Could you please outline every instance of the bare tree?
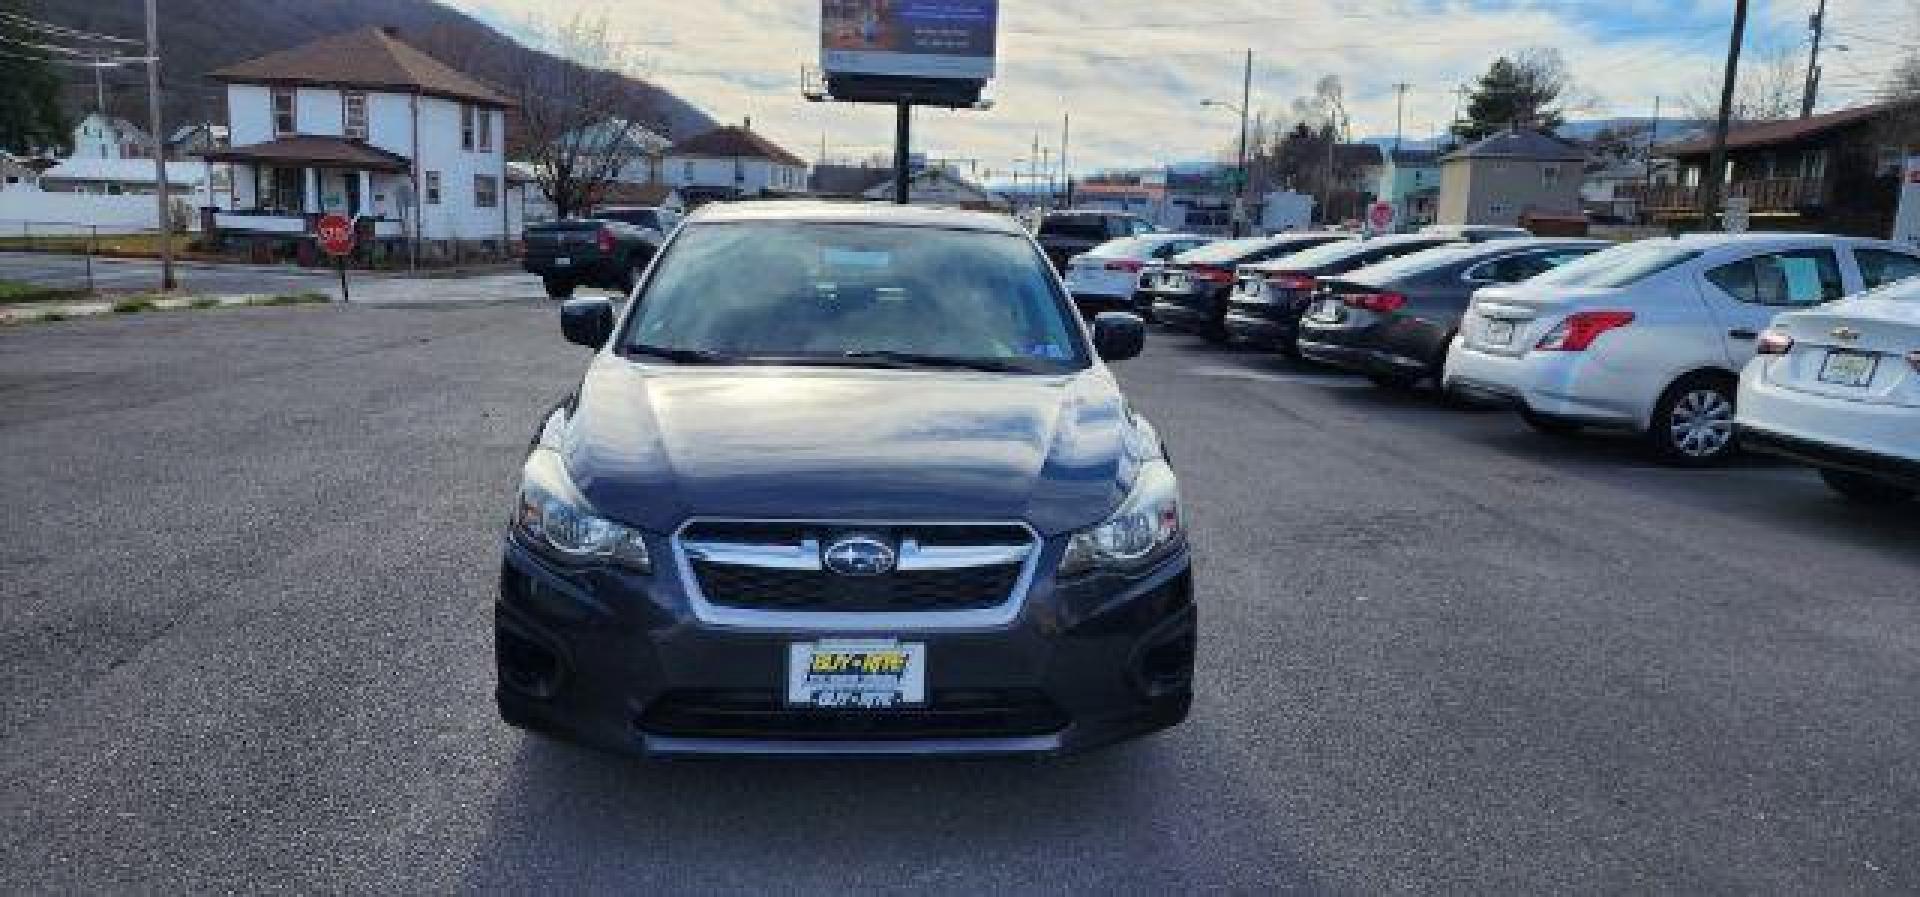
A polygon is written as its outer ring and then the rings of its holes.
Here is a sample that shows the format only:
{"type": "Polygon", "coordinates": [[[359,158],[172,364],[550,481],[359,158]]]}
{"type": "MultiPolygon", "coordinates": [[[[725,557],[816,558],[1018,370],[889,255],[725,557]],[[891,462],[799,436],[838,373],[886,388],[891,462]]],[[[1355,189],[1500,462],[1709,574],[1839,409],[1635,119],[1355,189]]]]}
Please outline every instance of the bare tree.
{"type": "Polygon", "coordinates": [[[540,30],[540,41],[554,56],[532,55],[507,76],[506,90],[519,104],[519,127],[509,151],[530,164],[539,190],[553,203],[560,218],[591,210],[626,168],[649,152],[643,140],[647,135],[645,123],[653,119],[652,104],[643,85],[626,74],[639,68],[640,59],[623,43],[611,37],[606,21],[577,17],[562,24],[540,30]]]}
{"type": "MultiPolygon", "coordinates": [[[[1755,54],[1752,64],[1742,64],[1730,117],[1737,122],[1773,121],[1799,117],[1805,86],[1805,68],[1798,48],[1785,45],[1755,54]]],[[[1689,115],[1697,120],[1712,120],[1718,117],[1721,76],[1716,73],[1683,96],[1682,102],[1689,115]]]]}

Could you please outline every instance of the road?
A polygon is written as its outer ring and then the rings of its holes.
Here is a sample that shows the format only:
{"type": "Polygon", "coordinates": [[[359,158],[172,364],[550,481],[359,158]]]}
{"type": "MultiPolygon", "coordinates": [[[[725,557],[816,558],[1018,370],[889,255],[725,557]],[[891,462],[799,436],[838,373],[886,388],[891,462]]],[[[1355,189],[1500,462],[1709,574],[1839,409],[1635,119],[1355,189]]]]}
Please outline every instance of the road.
{"type": "MultiPolygon", "coordinates": [[[[519,272],[455,276],[449,274],[414,276],[401,273],[354,271],[348,287],[354,301],[379,304],[428,301],[456,301],[460,302],[545,299],[539,278],[519,272]]],[[[214,295],[320,292],[339,300],[341,294],[338,273],[329,269],[307,269],[294,266],[191,262],[176,265],[176,279],[183,292],[214,295]]],[[[88,285],[88,261],[84,256],[0,250],[0,280],[79,289],[88,285]]],[[[155,290],[161,281],[161,265],[157,260],[93,258],[91,281],[98,290],[115,292],[155,290]]],[[[581,295],[601,295],[602,291],[583,289],[581,295]]]]}
{"type": "Polygon", "coordinates": [[[1059,762],[657,762],[606,756],[507,729],[492,717],[489,612],[500,528],[532,420],[577,377],[584,354],[561,343],[549,305],[263,308],[83,320],[0,330],[0,480],[10,507],[0,529],[0,891],[247,891],[1008,892],[1914,892],[1920,875],[1920,514],[1847,507],[1802,470],[1761,462],[1693,473],[1649,465],[1624,440],[1539,438],[1503,414],[1472,413],[1165,333],[1121,371],[1137,404],[1168,435],[1192,515],[1204,623],[1196,715],[1182,728],[1103,752],[1059,762]]]}

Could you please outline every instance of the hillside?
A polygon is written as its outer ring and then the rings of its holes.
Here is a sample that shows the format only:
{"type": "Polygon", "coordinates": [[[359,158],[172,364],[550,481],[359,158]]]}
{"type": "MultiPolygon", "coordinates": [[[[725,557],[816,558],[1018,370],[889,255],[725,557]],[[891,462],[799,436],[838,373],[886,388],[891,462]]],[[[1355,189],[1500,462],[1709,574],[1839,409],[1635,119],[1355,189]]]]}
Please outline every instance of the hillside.
{"type": "MultiPolygon", "coordinates": [[[[224,120],[224,89],[203,77],[207,71],[326,35],[369,25],[395,26],[403,39],[431,53],[437,48],[458,47],[466,64],[443,56],[443,60],[482,79],[499,81],[499,72],[516,67],[516,57],[536,53],[471,17],[430,0],[161,0],[160,34],[166,97],[166,122],[224,120]]],[[[31,13],[46,21],[98,33],[137,38],[144,37],[143,0],[45,0],[31,13]]],[[[144,69],[131,67],[106,72],[109,110],[144,126],[146,121],[144,69]]],[[[704,113],[662,89],[644,85],[654,99],[656,117],[673,139],[704,131],[714,124],[704,113]]],[[[73,69],[67,106],[75,114],[91,110],[96,102],[92,71],[73,69]]]]}

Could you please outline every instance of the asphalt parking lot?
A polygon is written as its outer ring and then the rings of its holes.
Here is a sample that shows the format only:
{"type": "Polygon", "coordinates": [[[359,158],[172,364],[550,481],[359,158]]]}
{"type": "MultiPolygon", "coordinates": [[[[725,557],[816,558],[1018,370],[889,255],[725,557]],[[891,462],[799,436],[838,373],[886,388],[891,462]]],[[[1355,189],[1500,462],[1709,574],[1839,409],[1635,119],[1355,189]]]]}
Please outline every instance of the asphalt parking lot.
{"type": "Polygon", "coordinates": [[[1061,762],[651,763],[602,755],[509,730],[493,717],[490,613],[500,527],[532,421],[576,378],[585,355],[561,342],[550,303],[395,308],[291,307],[122,316],[0,329],[0,479],[9,507],[0,532],[0,891],[1028,891],[1913,892],[1920,879],[1920,513],[1844,505],[1807,471],[1758,461],[1700,473],[1652,465],[1625,439],[1550,440],[1502,414],[1468,411],[1178,335],[1154,333],[1145,357],[1119,366],[1132,398],[1168,437],[1195,527],[1203,626],[1196,715],[1178,730],[1061,762]]]}

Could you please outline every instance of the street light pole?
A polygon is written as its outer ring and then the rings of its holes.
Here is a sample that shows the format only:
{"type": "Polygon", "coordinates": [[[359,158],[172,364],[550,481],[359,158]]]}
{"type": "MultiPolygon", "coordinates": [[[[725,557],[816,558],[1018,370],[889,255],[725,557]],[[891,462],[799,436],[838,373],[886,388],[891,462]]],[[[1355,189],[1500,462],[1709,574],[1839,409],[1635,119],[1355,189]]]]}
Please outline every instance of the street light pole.
{"type": "Polygon", "coordinates": [[[1249,186],[1248,155],[1248,120],[1249,114],[1253,52],[1250,48],[1246,51],[1243,81],[1243,97],[1240,109],[1239,174],[1234,231],[1236,237],[1245,236],[1245,221],[1247,214],[1247,193],[1249,186]]]}
{"type": "Polygon", "coordinates": [[[159,94],[159,71],[160,61],[157,36],[157,23],[156,0],[145,0],[149,116],[156,171],[156,204],[158,213],[159,239],[162,267],[161,290],[170,291],[177,287],[174,270],[166,160],[166,147],[162,129],[162,118],[159,94]]]}

